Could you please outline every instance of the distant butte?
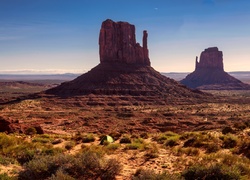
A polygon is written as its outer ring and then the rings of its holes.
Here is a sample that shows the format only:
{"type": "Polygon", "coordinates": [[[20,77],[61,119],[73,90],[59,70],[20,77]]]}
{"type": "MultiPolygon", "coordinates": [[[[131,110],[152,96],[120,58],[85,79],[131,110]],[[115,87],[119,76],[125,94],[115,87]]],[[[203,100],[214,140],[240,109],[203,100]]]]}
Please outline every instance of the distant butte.
{"type": "Polygon", "coordinates": [[[148,36],[147,31],[143,31],[143,42],[141,47],[139,43],[136,43],[135,30],[135,26],[130,24],[127,22],[115,22],[109,19],[108,19],[103,22],[100,30],[99,41],[100,64],[99,64],[88,72],[69,82],[66,82],[54,88],[47,90],[46,93],[65,97],[88,95],[107,95],[112,96],[114,95],[150,97],[159,97],[149,100],[152,102],[162,98],[164,102],[176,102],[179,100],[184,102],[196,100],[205,96],[204,93],[197,91],[193,91],[189,89],[177,82],[162,75],[153,69],[150,65],[149,53],[147,43],[147,38],[148,36]]]}
{"type": "Polygon", "coordinates": [[[219,51],[217,47],[211,47],[206,49],[201,53],[200,57],[200,61],[198,63],[198,57],[196,57],[196,62],[195,71],[186,76],[187,77],[180,81],[183,84],[190,88],[202,89],[207,90],[241,90],[250,89],[250,86],[241,82],[241,81],[231,76],[226,72],[224,71],[223,60],[223,55],[222,51],[219,51]]]}

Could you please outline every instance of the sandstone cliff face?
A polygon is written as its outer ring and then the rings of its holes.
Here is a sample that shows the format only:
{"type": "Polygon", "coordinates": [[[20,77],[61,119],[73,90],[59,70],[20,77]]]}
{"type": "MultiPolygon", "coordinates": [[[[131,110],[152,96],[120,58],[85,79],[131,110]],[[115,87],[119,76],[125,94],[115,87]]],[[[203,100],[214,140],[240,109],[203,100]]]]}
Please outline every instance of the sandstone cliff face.
{"type": "Polygon", "coordinates": [[[110,62],[117,62],[122,63],[133,64],[150,65],[150,61],[148,56],[147,41],[147,35],[148,37],[147,31],[143,31],[143,47],[141,47],[139,43],[136,42],[135,31],[135,26],[130,24],[126,22],[115,22],[109,19],[103,22],[101,28],[99,38],[99,47],[100,59],[101,63],[110,62]]]}
{"type": "Polygon", "coordinates": [[[206,48],[201,54],[200,56],[200,60],[198,63],[198,57],[196,57],[196,64],[195,71],[190,74],[185,78],[181,81],[181,83],[191,88],[203,89],[230,90],[250,89],[249,85],[243,83],[237,79],[231,76],[227,73],[224,71],[223,64],[223,55],[222,51],[219,51],[217,47],[206,48]]]}
{"type": "Polygon", "coordinates": [[[219,51],[217,47],[211,47],[213,48],[208,48],[203,51],[200,56],[200,61],[199,63],[197,58],[196,61],[196,69],[217,69],[223,71],[224,71],[223,64],[223,55],[222,51],[219,51]]]}

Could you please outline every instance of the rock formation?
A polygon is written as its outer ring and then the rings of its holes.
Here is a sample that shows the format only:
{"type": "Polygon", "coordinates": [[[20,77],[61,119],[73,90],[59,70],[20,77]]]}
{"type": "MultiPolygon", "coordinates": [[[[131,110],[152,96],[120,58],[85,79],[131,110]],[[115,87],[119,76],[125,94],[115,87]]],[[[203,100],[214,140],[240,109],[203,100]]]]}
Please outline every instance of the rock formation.
{"type": "Polygon", "coordinates": [[[87,95],[93,94],[98,95],[122,95],[150,97],[154,96],[163,97],[169,101],[177,102],[177,99],[185,100],[195,98],[203,97],[204,95],[200,92],[193,91],[185,87],[177,82],[162,75],[151,67],[148,53],[147,42],[147,31],[143,32],[143,44],[142,48],[136,41],[135,36],[135,26],[125,22],[114,22],[109,19],[102,23],[102,26],[100,32],[99,42],[100,64],[95,67],[88,72],[69,82],[63,83],[57,87],[47,90],[45,94],[51,94],[63,97],[67,97],[87,95]]]}
{"type": "Polygon", "coordinates": [[[117,62],[122,63],[133,64],[150,65],[150,61],[148,56],[147,41],[147,31],[143,31],[143,47],[141,47],[139,43],[136,43],[135,30],[135,26],[130,24],[126,22],[115,22],[109,19],[103,22],[101,28],[99,38],[99,47],[100,59],[101,63],[110,62],[117,62]]]}
{"type": "Polygon", "coordinates": [[[241,81],[231,76],[227,73],[224,71],[223,62],[223,55],[222,51],[219,51],[217,47],[206,48],[201,54],[200,56],[200,60],[198,63],[198,57],[196,57],[196,62],[195,71],[188,75],[182,81],[181,79],[181,83],[191,88],[204,89],[216,89],[220,90],[221,89],[228,90],[233,89],[231,90],[250,89],[250,86],[241,82],[241,81]]]}
{"type": "Polygon", "coordinates": [[[8,120],[0,116],[0,132],[11,133],[25,133],[25,135],[28,131],[27,130],[31,128],[34,128],[37,134],[44,134],[44,132],[40,125],[36,123],[28,124],[22,124],[17,121],[8,120]]]}

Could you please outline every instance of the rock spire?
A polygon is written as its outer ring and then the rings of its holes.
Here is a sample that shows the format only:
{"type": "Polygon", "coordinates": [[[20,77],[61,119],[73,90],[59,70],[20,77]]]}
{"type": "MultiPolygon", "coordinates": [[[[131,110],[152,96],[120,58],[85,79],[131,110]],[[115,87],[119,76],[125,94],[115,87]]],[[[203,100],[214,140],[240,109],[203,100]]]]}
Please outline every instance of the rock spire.
{"type": "Polygon", "coordinates": [[[147,31],[143,31],[143,46],[141,47],[139,43],[136,42],[135,30],[135,26],[130,24],[127,22],[115,22],[107,18],[102,24],[99,37],[99,47],[100,61],[101,63],[110,62],[117,62],[129,64],[133,64],[150,65],[150,61],[148,56],[147,39],[148,36],[147,31]]]}

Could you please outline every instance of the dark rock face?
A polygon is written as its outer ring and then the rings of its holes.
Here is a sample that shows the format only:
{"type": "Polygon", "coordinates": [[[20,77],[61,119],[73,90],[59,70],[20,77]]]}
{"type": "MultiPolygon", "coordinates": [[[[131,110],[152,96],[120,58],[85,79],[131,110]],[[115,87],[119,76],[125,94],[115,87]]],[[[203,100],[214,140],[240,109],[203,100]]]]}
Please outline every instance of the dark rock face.
{"type": "Polygon", "coordinates": [[[229,90],[233,90],[250,89],[250,86],[241,82],[241,81],[231,76],[227,73],[224,71],[223,62],[223,55],[222,51],[219,51],[217,47],[206,48],[201,54],[200,56],[200,60],[198,63],[198,57],[196,57],[196,64],[195,71],[190,74],[185,78],[181,81],[181,83],[191,88],[204,89],[229,90]]]}
{"type": "Polygon", "coordinates": [[[125,22],[114,22],[108,19],[102,23],[102,27],[100,31],[99,43],[100,59],[100,64],[95,67],[88,72],[69,82],[66,82],[54,88],[47,90],[45,94],[51,94],[63,97],[68,97],[86,95],[106,95],[113,96],[111,95],[133,96],[154,97],[156,100],[160,98],[164,99],[164,102],[170,103],[179,101],[184,102],[192,101],[194,98],[198,99],[205,96],[203,93],[197,91],[193,91],[185,87],[177,82],[162,75],[151,67],[148,55],[147,40],[148,35],[146,31],[143,32],[143,47],[136,43],[135,36],[135,26],[125,22]]]}
{"type": "Polygon", "coordinates": [[[42,128],[39,124],[22,124],[17,121],[8,120],[2,117],[0,117],[0,132],[11,133],[26,133],[27,129],[32,128],[34,128],[35,129],[37,134],[44,134],[44,132],[42,128]]]}
{"type": "Polygon", "coordinates": [[[139,43],[136,43],[135,30],[135,26],[130,24],[126,22],[115,22],[109,19],[103,22],[101,28],[99,38],[99,47],[100,59],[101,63],[110,62],[120,62],[129,64],[133,64],[150,65],[150,61],[148,56],[147,41],[147,37],[148,35],[146,31],[143,32],[143,47],[141,47],[139,43]]]}

